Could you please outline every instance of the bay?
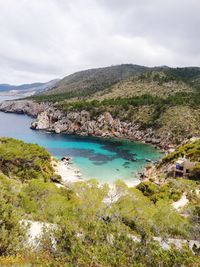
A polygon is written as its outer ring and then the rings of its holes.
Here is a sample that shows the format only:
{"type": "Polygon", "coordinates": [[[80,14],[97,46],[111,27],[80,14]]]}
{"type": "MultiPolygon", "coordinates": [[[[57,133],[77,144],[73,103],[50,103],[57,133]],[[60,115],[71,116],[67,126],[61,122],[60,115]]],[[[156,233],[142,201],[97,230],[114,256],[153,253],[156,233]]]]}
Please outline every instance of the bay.
{"type": "Polygon", "coordinates": [[[11,137],[22,140],[26,142],[38,144],[44,147],[54,156],[59,159],[64,156],[69,156],[73,158],[74,165],[79,168],[84,178],[94,178],[102,182],[112,182],[119,179],[129,182],[133,182],[138,180],[136,174],[144,168],[148,164],[146,160],[147,159],[154,161],[158,160],[163,154],[157,149],[150,145],[131,141],[110,139],[91,137],[84,137],[72,135],[60,134],[56,134],[43,131],[35,131],[30,129],[32,118],[24,115],[13,114],[0,112],[0,137],[11,137]]]}

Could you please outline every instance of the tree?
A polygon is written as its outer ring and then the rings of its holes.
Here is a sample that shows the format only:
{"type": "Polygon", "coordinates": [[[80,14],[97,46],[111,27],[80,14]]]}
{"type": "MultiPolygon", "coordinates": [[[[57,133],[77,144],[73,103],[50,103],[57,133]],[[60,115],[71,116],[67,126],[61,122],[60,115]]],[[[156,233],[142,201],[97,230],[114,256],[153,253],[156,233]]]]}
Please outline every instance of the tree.
{"type": "Polygon", "coordinates": [[[5,195],[1,195],[0,200],[0,256],[11,254],[11,255],[16,253],[22,249],[24,242],[26,238],[26,228],[21,225],[19,221],[20,217],[18,216],[16,211],[12,205],[6,201],[5,195]]]}

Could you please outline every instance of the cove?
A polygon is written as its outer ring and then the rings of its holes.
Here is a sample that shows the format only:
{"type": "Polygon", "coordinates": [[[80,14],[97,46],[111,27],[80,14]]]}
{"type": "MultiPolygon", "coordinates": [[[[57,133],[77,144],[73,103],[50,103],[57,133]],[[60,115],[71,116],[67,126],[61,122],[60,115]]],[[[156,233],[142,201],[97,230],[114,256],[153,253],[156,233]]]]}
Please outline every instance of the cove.
{"type": "Polygon", "coordinates": [[[71,135],[50,133],[43,131],[35,131],[30,129],[32,118],[24,115],[12,114],[4,113],[0,112],[0,137],[11,137],[22,140],[29,143],[34,143],[44,147],[54,156],[59,159],[63,156],[67,155],[73,158],[74,165],[79,168],[84,178],[95,178],[102,182],[112,182],[118,179],[134,182],[138,180],[136,177],[137,172],[140,171],[148,164],[146,158],[155,161],[161,158],[162,154],[159,150],[150,145],[141,143],[121,140],[97,138],[93,137],[84,137],[71,135]]]}

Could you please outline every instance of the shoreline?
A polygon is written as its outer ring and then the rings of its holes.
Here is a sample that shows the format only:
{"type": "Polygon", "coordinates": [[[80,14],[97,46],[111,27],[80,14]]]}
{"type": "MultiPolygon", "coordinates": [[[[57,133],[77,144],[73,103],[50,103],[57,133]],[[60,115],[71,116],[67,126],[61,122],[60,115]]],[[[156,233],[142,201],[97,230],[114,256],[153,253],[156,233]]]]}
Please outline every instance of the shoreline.
{"type": "MultiPolygon", "coordinates": [[[[110,139],[118,141],[135,142],[149,145],[160,151],[161,153],[165,153],[169,152],[169,148],[167,149],[159,144],[156,144],[148,141],[144,139],[132,138],[134,137],[124,135],[118,136],[108,134],[102,135],[104,136],[99,136],[95,134],[82,134],[78,131],[79,132],[73,132],[73,133],[65,131],[58,133],[53,129],[48,127],[43,129],[38,129],[34,128],[33,130],[40,131],[45,131],[49,133],[58,134],[69,135],[71,134],[82,137],[90,137],[109,140],[110,139]]],[[[80,172],[77,168],[70,164],[71,165],[62,163],[64,162],[59,162],[55,167],[55,172],[63,177],[63,183],[67,184],[71,184],[75,182],[81,181],[85,181],[88,179],[86,178],[82,179],[80,172]]],[[[122,180],[128,187],[132,187],[135,186],[141,182],[142,180],[136,174],[136,177],[124,180],[122,180]]],[[[34,117],[32,113],[33,112],[26,112],[29,110],[20,110],[20,112],[16,110],[12,110],[6,111],[7,110],[2,110],[0,111],[5,113],[9,112],[15,114],[26,115],[33,118],[37,116],[37,115],[34,111],[34,117]]],[[[115,182],[103,182],[99,181],[99,183],[103,183],[112,184],[115,182]]],[[[146,167],[140,171],[142,172],[143,173],[146,168],[146,167]]],[[[151,162],[151,164],[153,163],[154,164],[156,162],[151,162]]],[[[13,102],[11,101],[7,100],[9,101],[7,102],[13,102]]],[[[42,110],[39,111],[42,112],[42,110]]],[[[31,124],[30,127],[31,129],[31,124]]]]}
{"type": "MultiPolygon", "coordinates": [[[[68,136],[73,135],[79,137],[87,137],[107,140],[111,139],[111,140],[132,142],[136,143],[149,145],[160,151],[161,153],[165,153],[165,154],[169,153],[169,150],[173,149],[171,148],[166,149],[161,146],[153,144],[154,143],[147,142],[144,140],[140,140],[129,137],[125,137],[107,136],[103,136],[93,135],[95,134],[89,135],[91,134],[85,135],[79,134],[75,132],[71,133],[69,132],[65,132],[57,133],[53,130],[46,128],[48,129],[33,129],[30,127],[33,131],[43,131],[50,134],[61,135],[59,134],[68,136]]],[[[33,117],[27,114],[14,113],[14,114],[25,115],[26,115],[33,118],[33,117]]],[[[0,111],[1,112],[5,113],[4,112],[4,111],[0,111]]]]}
{"type": "MultiPolygon", "coordinates": [[[[118,140],[124,140],[134,142],[139,142],[151,145],[156,148],[162,151],[167,153],[177,145],[171,142],[173,141],[162,139],[164,138],[155,135],[152,128],[140,129],[139,125],[135,124],[131,125],[132,129],[131,135],[127,132],[131,129],[127,128],[127,131],[121,130],[117,128],[115,130],[111,129],[104,132],[100,131],[99,125],[98,124],[96,130],[92,132],[90,128],[87,129],[82,126],[80,127],[78,121],[71,122],[70,129],[66,128],[62,120],[66,119],[69,115],[69,119],[75,115],[79,116],[83,116],[83,122],[85,119],[81,112],[85,112],[89,116],[87,111],[75,112],[72,111],[71,114],[67,114],[61,110],[55,109],[53,104],[48,102],[42,102],[40,103],[25,99],[18,99],[16,100],[5,100],[0,103],[0,112],[28,115],[34,119],[29,127],[34,130],[44,130],[52,133],[61,134],[73,134],[79,136],[89,136],[103,138],[112,138],[118,140]],[[54,119],[56,119],[56,123],[53,123],[54,119]],[[83,133],[81,127],[83,128],[83,133]],[[47,113],[50,112],[50,115],[47,113]]],[[[101,114],[96,120],[99,123],[100,117],[104,117],[104,122],[107,126],[111,123],[108,119],[117,123],[119,122],[121,126],[116,126],[120,128],[127,127],[132,123],[128,122],[120,121],[116,118],[112,118],[111,114],[101,114]]],[[[96,119],[88,118],[88,124],[90,121],[91,125],[95,120],[96,119]]]]}
{"type": "MultiPolygon", "coordinates": [[[[79,171],[76,166],[71,165],[71,164],[66,166],[66,165],[61,162],[58,167],[57,165],[56,168],[56,173],[64,177],[63,179],[63,183],[69,184],[80,181],[85,181],[89,178],[87,177],[82,178],[79,171]]],[[[132,142],[150,145],[156,149],[157,149],[162,153],[163,151],[167,152],[163,149],[163,150],[157,145],[151,143],[144,140],[139,140],[135,138],[132,138],[128,136],[109,136],[111,135],[100,136],[93,134],[89,134],[85,135],[83,134],[79,134],[79,132],[74,132],[73,135],[82,137],[95,138],[105,140],[115,140],[121,142],[125,141],[126,142],[132,142]]],[[[139,176],[139,173],[138,175],[134,175],[134,177],[130,176],[130,178],[126,179],[120,179],[129,187],[133,187],[140,183],[142,181],[139,176]]],[[[33,129],[36,131],[43,131],[54,134],[69,135],[73,133],[70,133],[65,132],[57,133],[53,130],[48,128],[46,129],[33,129]]],[[[29,113],[13,111],[3,111],[1,110],[2,113],[10,113],[28,116],[33,118],[33,116],[29,113]]],[[[97,181],[101,184],[107,183],[108,184],[114,184],[114,182],[104,181],[99,181],[97,178],[97,181]]],[[[142,174],[146,168],[146,167],[142,169],[141,170],[142,174]]],[[[151,161],[153,162],[149,162],[149,164],[154,164],[155,162],[151,161]]],[[[10,102],[9,99],[8,102],[10,102]]]]}
{"type": "MultiPolygon", "coordinates": [[[[54,169],[56,174],[61,176],[61,183],[56,183],[57,187],[66,186],[72,186],[74,183],[79,182],[86,182],[91,179],[87,178],[83,178],[81,173],[79,169],[76,167],[75,167],[73,162],[68,163],[61,160],[55,160],[52,156],[52,166],[54,169]]],[[[126,187],[134,187],[138,185],[142,181],[138,178],[133,178],[132,177],[133,181],[130,179],[123,180],[119,180],[123,182],[128,186],[126,187]]],[[[115,181],[111,182],[101,181],[97,180],[99,184],[99,185],[108,184],[109,188],[113,188],[115,181]]]]}
{"type": "MultiPolygon", "coordinates": [[[[118,141],[126,141],[144,144],[149,145],[153,147],[161,152],[166,154],[170,152],[170,150],[174,149],[176,145],[170,143],[166,149],[166,146],[162,146],[161,144],[157,144],[150,142],[149,142],[144,139],[139,139],[131,137],[125,136],[104,135],[101,136],[93,134],[82,134],[78,132],[69,132],[65,131],[59,132],[59,133],[54,130],[50,128],[38,129],[32,128],[30,125],[30,128],[34,131],[44,131],[48,133],[56,134],[57,135],[61,134],[66,135],[72,135],[80,137],[91,137],[96,138],[105,139],[109,140],[110,139],[118,141]]],[[[34,117],[29,114],[25,114],[24,112],[24,115],[26,115],[34,119],[34,117]]],[[[10,112],[15,114],[19,114],[21,113],[14,112],[10,112]]],[[[2,112],[4,113],[5,111],[0,110],[0,112],[2,112]]]]}
{"type": "Polygon", "coordinates": [[[75,167],[73,163],[69,163],[59,160],[58,161],[53,158],[52,159],[52,167],[54,168],[55,174],[60,175],[62,180],[61,183],[61,185],[68,186],[72,185],[72,184],[77,182],[86,181],[86,180],[82,178],[82,174],[81,174],[79,169],[75,167]]]}

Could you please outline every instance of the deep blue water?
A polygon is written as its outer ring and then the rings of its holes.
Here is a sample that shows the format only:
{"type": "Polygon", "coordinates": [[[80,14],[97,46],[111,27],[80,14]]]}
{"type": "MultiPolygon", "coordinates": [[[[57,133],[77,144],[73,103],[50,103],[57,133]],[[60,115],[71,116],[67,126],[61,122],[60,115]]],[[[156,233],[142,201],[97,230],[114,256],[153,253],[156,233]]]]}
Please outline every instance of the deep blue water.
{"type": "Polygon", "coordinates": [[[132,180],[136,179],[136,173],[147,165],[146,159],[156,160],[161,157],[161,152],[149,145],[133,142],[110,139],[106,139],[91,137],[82,137],[70,135],[49,133],[44,131],[35,131],[30,129],[31,118],[27,116],[14,114],[9,114],[0,112],[0,136],[11,137],[29,142],[38,144],[48,149],[55,157],[60,158],[65,155],[72,157],[74,164],[78,167],[85,178],[95,178],[101,181],[111,182],[118,179],[127,180],[132,180]]]}

